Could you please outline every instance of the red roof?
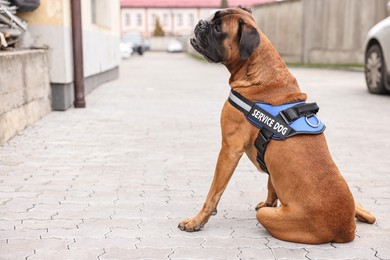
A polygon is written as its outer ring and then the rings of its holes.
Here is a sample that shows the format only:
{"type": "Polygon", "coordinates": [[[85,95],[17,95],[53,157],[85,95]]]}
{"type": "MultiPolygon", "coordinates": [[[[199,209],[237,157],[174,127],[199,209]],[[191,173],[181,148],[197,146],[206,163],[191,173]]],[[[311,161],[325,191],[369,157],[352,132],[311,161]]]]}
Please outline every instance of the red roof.
{"type": "MultiPolygon", "coordinates": [[[[192,8],[196,7],[203,8],[219,8],[221,4],[221,0],[121,0],[121,8],[144,8],[148,7],[149,8],[192,8]]],[[[275,0],[228,0],[228,3],[231,7],[240,5],[245,6],[252,6],[258,4],[262,4],[277,1],[275,0]]]]}

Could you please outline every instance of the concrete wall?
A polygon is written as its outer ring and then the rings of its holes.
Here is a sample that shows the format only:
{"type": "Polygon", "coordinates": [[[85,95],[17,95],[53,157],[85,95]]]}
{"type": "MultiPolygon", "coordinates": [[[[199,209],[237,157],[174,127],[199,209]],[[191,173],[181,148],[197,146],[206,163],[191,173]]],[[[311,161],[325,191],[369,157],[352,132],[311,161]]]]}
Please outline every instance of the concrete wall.
{"type": "Polygon", "coordinates": [[[296,62],[301,59],[303,44],[303,5],[301,0],[296,1],[280,2],[258,6],[253,9],[253,14],[258,25],[275,46],[279,52],[287,62],[296,62]]]}
{"type": "MultiPolygon", "coordinates": [[[[49,51],[50,71],[50,76],[53,95],[53,108],[56,110],[65,110],[71,106],[74,100],[73,81],[73,68],[72,45],[70,4],[70,0],[40,0],[41,4],[39,8],[33,12],[21,14],[22,18],[28,21],[29,25],[29,31],[33,38],[35,46],[42,47],[48,47],[49,51]]],[[[120,63],[120,54],[119,50],[120,34],[120,0],[97,0],[99,1],[81,1],[82,7],[83,43],[84,73],[84,78],[96,77],[107,72],[110,76],[112,70],[117,70],[120,63]],[[92,2],[97,4],[92,7],[92,2]]],[[[95,80],[85,82],[87,91],[97,86],[89,86],[87,82],[99,82],[95,80]]],[[[102,78],[106,79],[106,75],[102,75],[102,78]]]]}
{"type": "Polygon", "coordinates": [[[50,88],[48,58],[47,51],[37,50],[32,51],[0,52],[0,145],[6,142],[16,134],[21,131],[27,126],[32,124],[51,111],[50,88]]]}
{"type": "Polygon", "coordinates": [[[363,64],[363,55],[364,41],[368,31],[372,26],[387,16],[386,4],[389,0],[340,0],[336,1],[322,0],[291,0],[256,6],[253,11],[255,18],[263,32],[267,35],[287,62],[293,62],[319,64],[363,64]]]}

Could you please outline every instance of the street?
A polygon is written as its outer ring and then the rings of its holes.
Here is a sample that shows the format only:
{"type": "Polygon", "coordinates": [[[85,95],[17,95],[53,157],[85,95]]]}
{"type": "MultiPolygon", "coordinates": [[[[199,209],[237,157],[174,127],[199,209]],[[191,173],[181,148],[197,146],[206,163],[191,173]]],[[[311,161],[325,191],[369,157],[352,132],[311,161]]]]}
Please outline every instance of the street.
{"type": "Polygon", "coordinates": [[[390,96],[371,95],[367,92],[363,72],[306,68],[291,68],[303,91],[308,94],[308,102],[317,102],[320,108],[318,115],[327,127],[325,133],[331,153],[357,201],[377,217],[377,223],[373,225],[357,222],[357,236],[353,242],[345,244],[306,245],[286,242],[273,238],[256,220],[255,206],[267,196],[267,175],[258,172],[245,155],[241,160],[218,206],[218,214],[212,217],[202,231],[190,233],[180,231],[177,226],[182,219],[193,216],[201,209],[211,183],[221,143],[219,119],[222,106],[229,94],[228,73],[224,66],[199,61],[185,54],[175,54],[147,52],[143,56],[135,55],[121,63],[119,79],[103,84],[87,96],[86,109],[70,109],[65,112],[53,112],[22,132],[0,148],[0,259],[235,259],[390,259],[390,96]]]}

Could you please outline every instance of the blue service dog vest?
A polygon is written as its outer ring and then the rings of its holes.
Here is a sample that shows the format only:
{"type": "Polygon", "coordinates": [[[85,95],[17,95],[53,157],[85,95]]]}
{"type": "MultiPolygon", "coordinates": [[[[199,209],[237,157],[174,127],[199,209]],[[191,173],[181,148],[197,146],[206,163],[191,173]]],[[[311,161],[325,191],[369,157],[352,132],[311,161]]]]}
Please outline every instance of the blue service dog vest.
{"type": "Polygon", "coordinates": [[[247,99],[237,92],[233,90],[230,93],[228,101],[237,109],[244,113],[248,121],[260,129],[254,145],[258,151],[257,160],[263,170],[267,173],[269,173],[264,160],[265,151],[267,145],[271,139],[279,140],[283,140],[289,137],[300,134],[320,134],[325,130],[325,126],[315,114],[320,110],[316,103],[295,102],[276,106],[261,102],[253,102],[247,99]]]}

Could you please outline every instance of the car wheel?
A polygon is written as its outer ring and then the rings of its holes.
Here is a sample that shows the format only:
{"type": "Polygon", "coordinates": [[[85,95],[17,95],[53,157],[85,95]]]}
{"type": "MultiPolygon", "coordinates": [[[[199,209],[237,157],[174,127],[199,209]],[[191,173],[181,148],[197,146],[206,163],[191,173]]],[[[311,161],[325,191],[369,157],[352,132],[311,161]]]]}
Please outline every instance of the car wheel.
{"type": "Polygon", "coordinates": [[[388,93],[385,87],[386,68],[381,48],[378,44],[374,44],[369,47],[366,53],[365,62],[365,73],[366,81],[369,92],[377,94],[383,94],[388,93]]]}

